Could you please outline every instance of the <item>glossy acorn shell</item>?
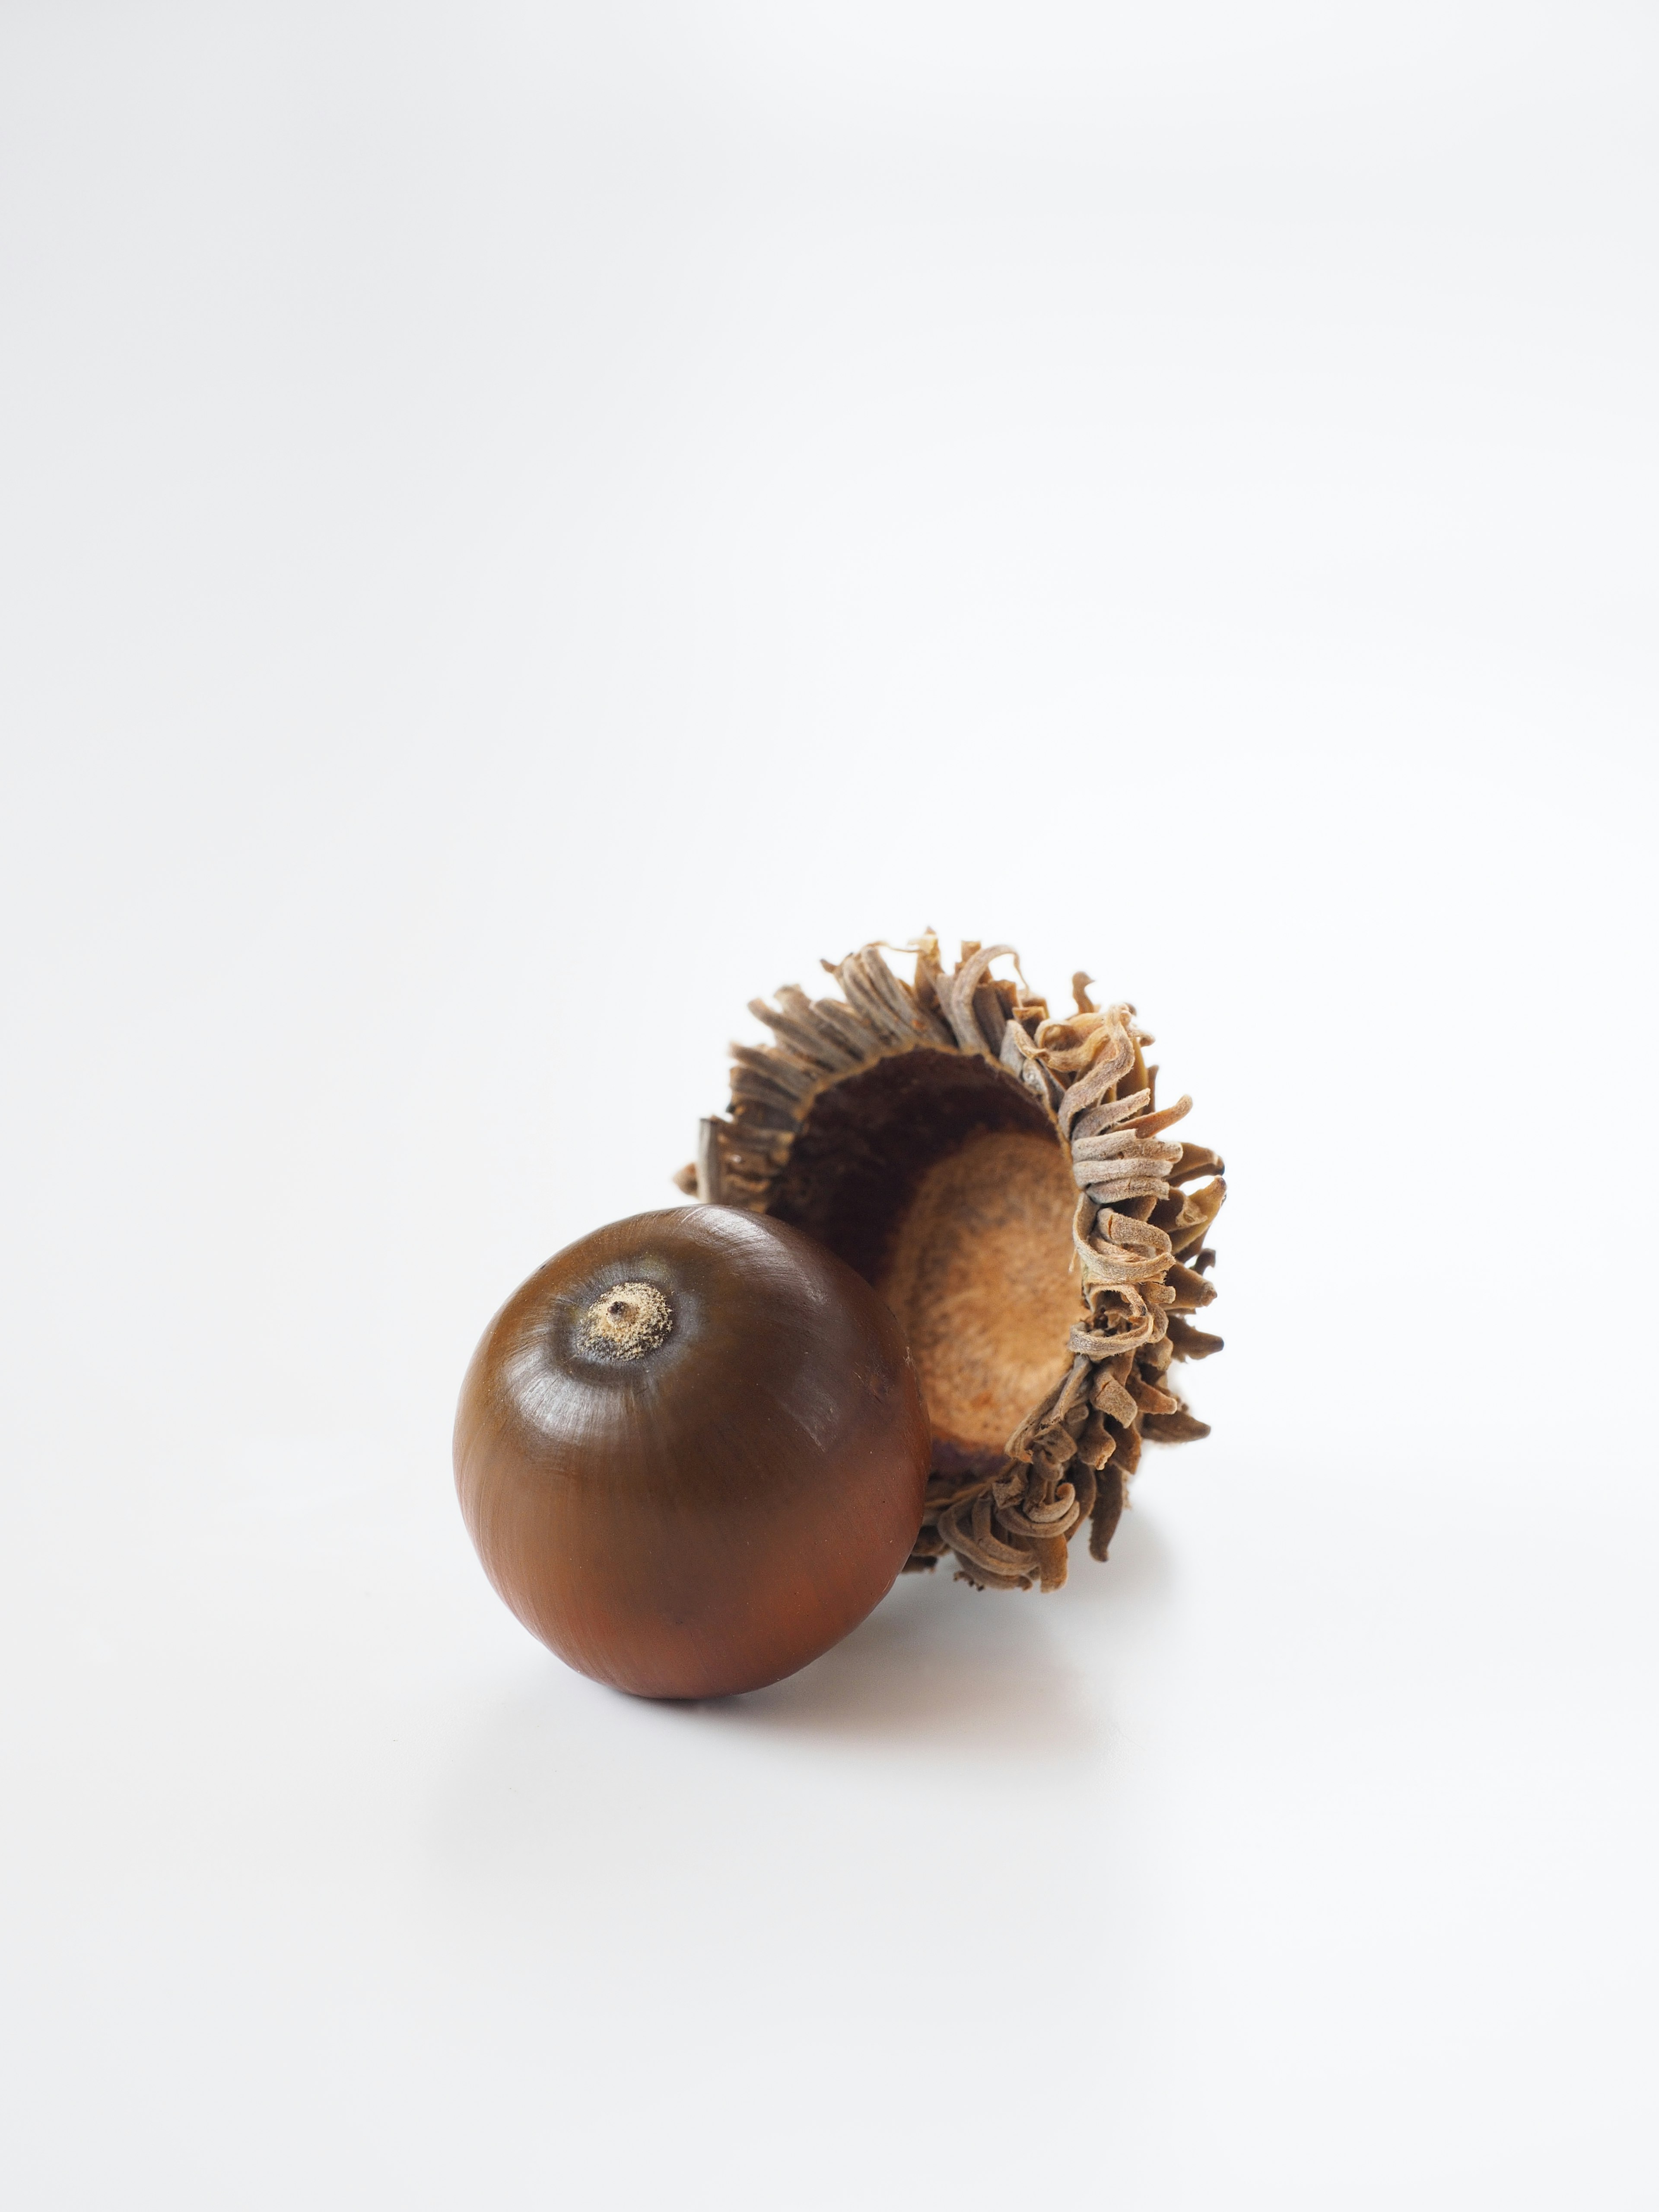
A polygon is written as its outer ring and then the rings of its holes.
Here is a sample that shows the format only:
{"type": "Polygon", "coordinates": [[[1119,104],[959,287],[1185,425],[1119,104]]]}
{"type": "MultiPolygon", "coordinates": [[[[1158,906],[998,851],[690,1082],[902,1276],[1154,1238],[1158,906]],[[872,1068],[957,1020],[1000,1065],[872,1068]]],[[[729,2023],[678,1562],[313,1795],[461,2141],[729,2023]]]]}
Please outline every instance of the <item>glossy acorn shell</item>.
{"type": "Polygon", "coordinates": [[[794,1672],[847,1634],[878,1602],[902,1568],[921,1524],[930,1455],[929,1422],[900,1327],[879,1297],[848,1267],[801,1231],[737,1209],[705,1205],[644,1214],[604,1228],[558,1254],[516,1291],[487,1329],[464,1382],[455,1431],[455,1474],[463,1515],[491,1582],[518,1618],[561,1657],[589,1676],[643,1696],[694,1699],[756,1688],[794,1672]],[[653,1285],[673,1310],[666,1339],[630,1359],[589,1350],[583,1317],[617,1285],[653,1285]]]}

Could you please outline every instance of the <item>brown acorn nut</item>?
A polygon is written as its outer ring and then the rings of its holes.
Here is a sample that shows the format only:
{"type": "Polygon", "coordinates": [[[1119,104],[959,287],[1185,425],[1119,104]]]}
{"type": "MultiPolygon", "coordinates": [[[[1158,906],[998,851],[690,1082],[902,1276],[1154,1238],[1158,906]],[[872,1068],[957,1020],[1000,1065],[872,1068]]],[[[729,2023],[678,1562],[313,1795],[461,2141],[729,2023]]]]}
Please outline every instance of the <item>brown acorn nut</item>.
{"type": "Polygon", "coordinates": [[[680,1173],[681,1189],[804,1228],[855,1267],[892,1307],[907,1334],[933,1419],[933,1464],[922,1529],[908,1565],[922,1570],[951,1557],[960,1578],[985,1588],[1055,1588],[1065,1581],[1070,1536],[1086,1520],[1091,1554],[1103,1560],[1145,1439],[1175,1443],[1206,1436],[1173,1378],[1170,1364],[1204,1358],[1222,1345],[1188,1320],[1214,1297],[1207,1234],[1226,1194],[1217,1154],[1168,1135],[1191,1108],[1186,1097],[1161,1109],[1133,1006],[1095,1006],[1084,974],[1073,977],[1074,1012],[1056,1018],[1025,983],[1011,946],[966,944],[952,972],[930,931],[917,943],[914,981],[896,975],[874,944],[826,966],[845,995],[813,1000],[793,985],[749,1008],[775,1034],[772,1046],[734,1045],[729,1114],[703,1122],[697,1161],[680,1173]],[[990,973],[1000,957],[1013,961],[1016,981],[990,973]]]}
{"type": "Polygon", "coordinates": [[[462,1513],[492,1583],[519,1619],[569,1665],[641,1696],[691,1699],[757,1688],[794,1672],[847,1634],[886,1593],[904,1564],[922,1520],[930,1434],[918,1380],[895,1316],[850,1267],[798,1230],[737,1210],[701,1206],[644,1214],[605,1227],[566,1248],[520,1288],[486,1330],[463,1384],[453,1449],[462,1513]]]}

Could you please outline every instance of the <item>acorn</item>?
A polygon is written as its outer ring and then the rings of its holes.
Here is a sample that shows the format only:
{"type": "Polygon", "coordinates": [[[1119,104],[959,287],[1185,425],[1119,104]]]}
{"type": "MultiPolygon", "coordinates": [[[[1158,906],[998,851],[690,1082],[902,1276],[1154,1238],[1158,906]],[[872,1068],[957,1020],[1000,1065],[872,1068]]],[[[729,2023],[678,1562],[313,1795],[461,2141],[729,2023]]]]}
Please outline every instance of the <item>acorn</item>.
{"type": "Polygon", "coordinates": [[[1171,1375],[1171,1364],[1204,1358],[1222,1346],[1189,1319],[1214,1298],[1207,1233],[1226,1195],[1218,1154],[1168,1134],[1190,1111],[1188,1097],[1161,1109],[1133,1006],[1096,1006],[1085,973],[1073,976],[1073,1012],[1057,1018],[1026,986],[1012,947],[968,943],[948,973],[931,930],[915,946],[914,981],[896,975],[874,943],[825,968],[845,995],[815,999],[792,985],[749,1009],[774,1035],[772,1046],[735,1045],[728,1111],[702,1122],[697,1159],[676,1179],[688,1194],[805,1231],[855,1270],[898,1318],[921,1376],[933,1434],[922,1528],[905,1565],[923,1571],[950,1557],[959,1578],[981,1589],[1055,1589],[1065,1581],[1070,1538],[1086,1519],[1092,1556],[1104,1560],[1146,1440],[1174,1443],[1206,1436],[1171,1375]],[[1013,980],[990,972],[1006,957],[1013,980]]]}
{"type": "Polygon", "coordinates": [[[797,1229],[751,1211],[688,1206],[611,1224],[559,1252],[516,1291],[486,1329],[464,1382],[454,1437],[455,1479],[465,1520],[491,1582],[519,1619],[568,1663],[596,1679],[647,1697],[697,1699],[758,1687],[795,1671],[848,1634],[889,1590],[913,1548],[924,1510],[931,1438],[916,1373],[893,1312],[850,1266],[797,1229]]]}

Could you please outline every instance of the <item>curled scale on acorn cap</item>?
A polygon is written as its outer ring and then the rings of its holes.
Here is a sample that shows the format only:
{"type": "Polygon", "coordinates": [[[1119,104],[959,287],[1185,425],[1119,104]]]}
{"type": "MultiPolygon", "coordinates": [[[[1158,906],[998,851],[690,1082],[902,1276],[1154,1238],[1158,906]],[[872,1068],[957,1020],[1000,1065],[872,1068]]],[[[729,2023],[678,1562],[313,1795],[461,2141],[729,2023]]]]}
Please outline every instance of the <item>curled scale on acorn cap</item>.
{"type": "Polygon", "coordinates": [[[1088,1520],[1091,1554],[1103,1560],[1145,1439],[1176,1443],[1208,1434],[1176,1387],[1170,1367],[1221,1348],[1188,1318],[1214,1298],[1206,1236],[1226,1194],[1217,1154],[1169,1135],[1191,1108],[1186,1097],[1161,1109],[1132,1006],[1095,1006],[1085,974],[1073,977],[1074,1012],[1058,1018],[1025,987],[1011,946],[966,944],[949,972],[929,932],[915,949],[914,982],[896,975],[874,944],[827,968],[845,995],[814,1000],[793,985],[750,1009],[775,1035],[771,1047],[736,1046],[728,1113],[702,1123],[697,1161],[677,1179],[684,1192],[806,1231],[878,1291],[904,1328],[927,1400],[933,1441],[922,1528],[906,1565],[927,1570],[948,1555],[962,1578],[981,1588],[1056,1588],[1065,1580],[1069,1539],[1088,1520]],[[1000,957],[1013,962],[1016,981],[991,975],[1000,957]]]}

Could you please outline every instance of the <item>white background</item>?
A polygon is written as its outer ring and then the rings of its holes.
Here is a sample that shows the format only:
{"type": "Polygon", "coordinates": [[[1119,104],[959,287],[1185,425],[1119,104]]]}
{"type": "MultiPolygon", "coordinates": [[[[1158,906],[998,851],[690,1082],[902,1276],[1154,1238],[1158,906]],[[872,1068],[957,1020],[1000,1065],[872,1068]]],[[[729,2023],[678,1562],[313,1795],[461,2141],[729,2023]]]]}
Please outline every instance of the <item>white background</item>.
{"type": "Polygon", "coordinates": [[[5,1044],[3,2180],[11,2206],[583,2207],[1636,2208],[1657,2206],[1651,947],[1659,28],[1634,3],[1091,6],[1042,1],[112,7],[11,0],[0,23],[5,1044]],[[489,1313],[544,1256],[604,1219],[666,1202],[752,994],[925,925],[1014,943],[1056,999],[1079,963],[1138,1006],[1234,1187],[1218,1240],[1226,1355],[1194,1376],[1209,1443],[1151,1454],[1112,1561],[1042,1601],[909,1578],[848,1642],[786,1686],[703,1709],[636,1705],[565,1672],[496,1603],[465,1543],[447,1464],[455,1387],[489,1313]]]}

